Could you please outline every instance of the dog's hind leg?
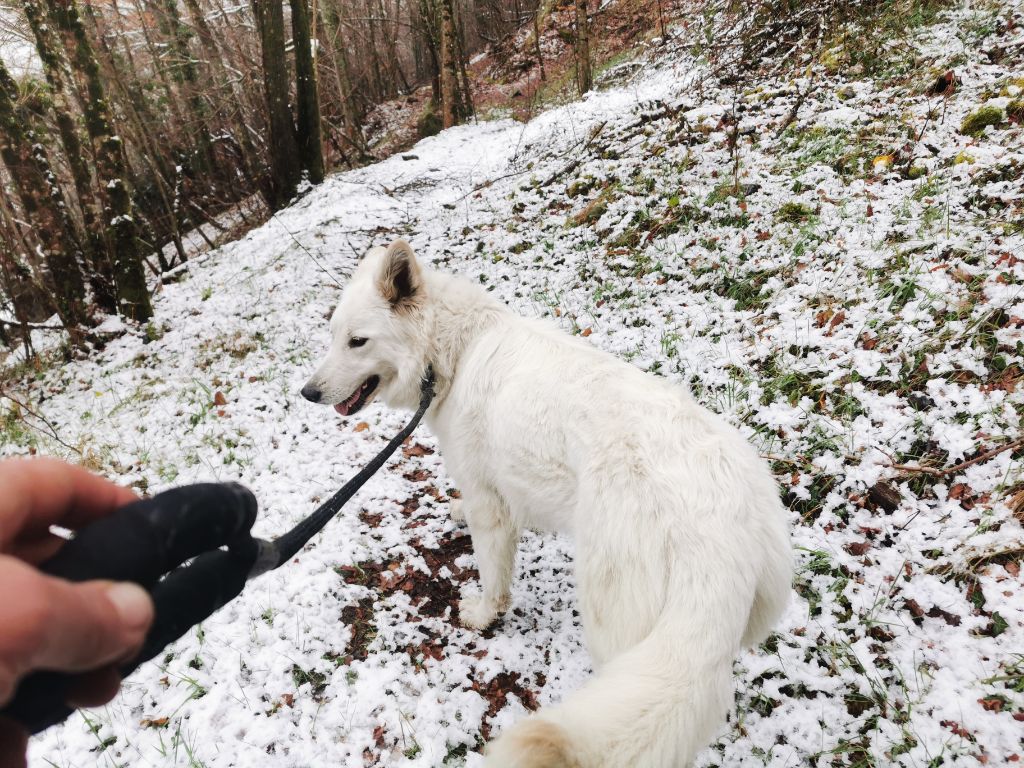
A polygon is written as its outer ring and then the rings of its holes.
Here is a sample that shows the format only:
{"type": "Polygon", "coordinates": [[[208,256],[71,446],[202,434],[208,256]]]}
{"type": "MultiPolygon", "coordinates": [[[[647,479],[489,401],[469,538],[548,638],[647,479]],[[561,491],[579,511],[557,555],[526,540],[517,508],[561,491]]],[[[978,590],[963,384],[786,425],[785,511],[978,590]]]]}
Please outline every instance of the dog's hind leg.
{"type": "Polygon", "coordinates": [[[481,594],[459,600],[459,614],[461,623],[465,626],[483,630],[510,606],[510,587],[520,530],[513,525],[505,502],[496,493],[484,491],[470,494],[463,500],[462,509],[469,526],[474,551],[478,564],[481,586],[481,594]]]}
{"type": "Polygon", "coordinates": [[[464,503],[462,499],[453,498],[449,502],[448,507],[449,515],[452,521],[458,523],[466,522],[466,516],[463,507],[464,503]]]}

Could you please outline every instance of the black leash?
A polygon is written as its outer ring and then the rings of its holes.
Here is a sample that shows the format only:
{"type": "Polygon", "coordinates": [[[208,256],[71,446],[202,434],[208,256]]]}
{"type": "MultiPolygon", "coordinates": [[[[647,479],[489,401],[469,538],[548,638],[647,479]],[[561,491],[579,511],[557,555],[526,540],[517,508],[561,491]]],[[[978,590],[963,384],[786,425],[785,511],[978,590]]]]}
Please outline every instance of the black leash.
{"type": "MultiPolygon", "coordinates": [[[[256,518],[258,503],[250,491],[237,483],[207,483],[180,487],[128,505],[84,528],[39,569],[45,573],[72,581],[100,579],[134,582],[149,590],[155,605],[155,619],[139,655],[119,668],[123,678],[240,594],[248,580],[287,563],[338,513],[343,506],[381,467],[417,426],[434,397],[434,374],[429,366],[421,385],[420,405],[411,420],[368,464],[329,499],[287,533],[272,542],[251,537],[251,530],[256,518]]],[[[12,700],[0,712],[0,716],[12,718],[34,734],[64,720],[74,711],[66,703],[66,693],[76,674],[42,671],[22,679],[12,700]]]]}

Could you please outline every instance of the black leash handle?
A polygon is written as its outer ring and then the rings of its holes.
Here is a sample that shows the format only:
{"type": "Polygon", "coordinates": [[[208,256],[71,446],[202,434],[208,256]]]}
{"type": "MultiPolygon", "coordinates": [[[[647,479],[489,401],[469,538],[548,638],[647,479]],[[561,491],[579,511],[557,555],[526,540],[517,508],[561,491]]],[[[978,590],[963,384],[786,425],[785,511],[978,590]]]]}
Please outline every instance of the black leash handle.
{"type": "MultiPolygon", "coordinates": [[[[135,582],[150,591],[155,607],[155,619],[138,656],[118,668],[123,678],[240,594],[247,580],[286,563],[325,525],[398,448],[417,426],[434,397],[434,376],[429,366],[422,382],[420,405],[410,422],[369,463],[324,504],[282,537],[270,543],[250,536],[257,512],[257,501],[250,491],[236,483],[208,483],[180,487],[126,506],[84,528],[39,569],[46,574],[76,582],[98,579],[135,582]]],[[[0,710],[0,715],[17,721],[33,734],[65,720],[74,711],[66,704],[66,694],[77,675],[43,670],[23,678],[10,702],[0,710]]]]}
{"type": "MultiPolygon", "coordinates": [[[[98,579],[135,582],[150,591],[155,607],[155,620],[137,657],[119,668],[124,677],[240,593],[261,547],[249,534],[256,517],[257,501],[246,488],[233,483],[184,486],[123,507],[111,515],[84,528],[39,569],[46,574],[76,582],[98,579]],[[195,556],[191,565],[181,565],[195,556]]],[[[40,670],[23,679],[0,715],[17,721],[33,734],[66,719],[73,711],[66,703],[67,689],[77,678],[76,674],[40,670]]]]}

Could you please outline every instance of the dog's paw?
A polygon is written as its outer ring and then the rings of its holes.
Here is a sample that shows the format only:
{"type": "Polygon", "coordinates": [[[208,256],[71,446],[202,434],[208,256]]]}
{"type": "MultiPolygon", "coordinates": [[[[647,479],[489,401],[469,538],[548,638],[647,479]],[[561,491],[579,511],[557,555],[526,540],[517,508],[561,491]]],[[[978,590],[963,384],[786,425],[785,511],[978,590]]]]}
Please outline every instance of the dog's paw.
{"type": "Polygon", "coordinates": [[[452,521],[461,523],[466,521],[463,499],[452,499],[448,505],[450,517],[452,521]]]}
{"type": "Polygon", "coordinates": [[[499,607],[493,600],[485,600],[482,596],[478,595],[461,599],[459,603],[459,620],[462,625],[471,629],[484,630],[498,618],[499,607]]]}

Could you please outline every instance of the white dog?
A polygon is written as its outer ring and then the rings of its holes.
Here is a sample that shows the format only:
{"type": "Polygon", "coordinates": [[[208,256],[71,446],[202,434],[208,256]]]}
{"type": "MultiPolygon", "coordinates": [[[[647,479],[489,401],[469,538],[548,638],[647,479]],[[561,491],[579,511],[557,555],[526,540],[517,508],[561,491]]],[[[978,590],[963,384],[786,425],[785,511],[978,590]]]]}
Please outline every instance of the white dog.
{"type": "Polygon", "coordinates": [[[437,395],[425,418],[439,441],[448,470],[463,492],[463,507],[479,567],[481,594],[460,601],[459,614],[463,625],[484,629],[508,608],[517,544],[522,528],[569,530],[575,536],[579,600],[587,641],[598,673],[583,689],[508,730],[486,750],[488,768],[678,768],[689,764],[719,728],[732,700],[731,666],[740,649],[765,639],[791,592],[792,554],[786,517],[770,470],[736,429],[698,405],[684,388],[641,371],[541,321],[521,318],[470,281],[422,269],[407,242],[371,250],[356,270],[331,320],[332,344],[324,362],[302,391],[306,399],[333,405],[340,414],[353,414],[378,394],[392,407],[415,409],[424,370],[433,365],[437,395]]]}

